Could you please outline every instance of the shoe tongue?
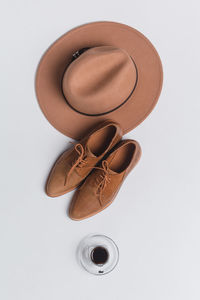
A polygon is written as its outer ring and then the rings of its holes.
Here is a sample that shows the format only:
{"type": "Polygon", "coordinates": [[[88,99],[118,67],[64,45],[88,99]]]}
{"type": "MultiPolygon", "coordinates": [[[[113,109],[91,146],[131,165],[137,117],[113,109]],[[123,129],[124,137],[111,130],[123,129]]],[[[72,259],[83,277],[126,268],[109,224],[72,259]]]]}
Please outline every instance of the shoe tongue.
{"type": "Polygon", "coordinates": [[[96,157],[91,151],[87,145],[85,149],[85,154],[90,157],[96,158],[96,157]]]}
{"type": "Polygon", "coordinates": [[[108,168],[108,173],[110,174],[114,174],[112,175],[117,174],[118,174],[118,173],[112,170],[109,165],[110,165],[110,162],[107,158],[108,168]]]}
{"type": "Polygon", "coordinates": [[[114,174],[112,175],[118,174],[118,173],[109,168],[109,165],[108,168],[109,174],[114,174]]]}
{"type": "Polygon", "coordinates": [[[108,165],[108,169],[110,174],[119,174],[113,170],[111,169],[113,168],[110,168],[112,162],[113,156],[111,153],[106,160],[108,165]]]}

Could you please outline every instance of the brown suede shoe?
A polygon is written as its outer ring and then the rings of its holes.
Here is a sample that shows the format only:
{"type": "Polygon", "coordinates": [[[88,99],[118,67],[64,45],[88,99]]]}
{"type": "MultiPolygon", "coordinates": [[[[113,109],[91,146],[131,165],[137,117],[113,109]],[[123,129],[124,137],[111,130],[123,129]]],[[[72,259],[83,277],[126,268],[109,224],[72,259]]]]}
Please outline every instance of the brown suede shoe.
{"type": "Polygon", "coordinates": [[[106,121],[102,123],[86,137],[74,146],[73,148],[66,151],[59,157],[52,169],[49,175],[46,185],[46,192],[48,196],[54,197],[62,195],[76,188],[86,177],[92,170],[94,166],[98,163],[109,150],[119,142],[122,136],[122,131],[120,127],[117,123],[110,121],[106,121]]]}
{"type": "Polygon", "coordinates": [[[136,141],[132,140],[125,140],[120,142],[111,154],[106,159],[102,161],[101,165],[95,168],[95,169],[88,177],[81,187],[77,191],[74,195],[69,211],[69,216],[74,220],[81,220],[89,217],[101,211],[111,204],[118,192],[125,178],[131,170],[132,170],[139,160],[141,155],[141,150],[140,146],[136,141]]]}

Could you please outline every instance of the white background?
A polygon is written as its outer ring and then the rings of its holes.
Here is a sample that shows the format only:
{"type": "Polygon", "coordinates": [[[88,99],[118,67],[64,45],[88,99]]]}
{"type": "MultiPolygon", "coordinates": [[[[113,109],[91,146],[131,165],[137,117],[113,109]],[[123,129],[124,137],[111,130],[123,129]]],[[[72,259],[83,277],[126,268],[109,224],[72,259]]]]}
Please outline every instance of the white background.
{"type": "Polygon", "coordinates": [[[171,0],[166,1],[158,0],[112,0],[90,1],[35,0],[1,1],[0,14],[0,80],[1,90],[0,120],[1,124],[0,203],[0,299],[5,300],[62,300],[66,299],[75,300],[133,300],[200,300],[200,295],[200,155],[200,120],[200,10],[199,1],[171,0]],[[34,80],[36,68],[41,56],[51,43],[61,35],[75,26],[88,22],[101,20],[109,20],[125,23],[139,30],[151,40],[161,56],[164,72],[164,83],[159,102],[150,116],[126,137],[140,141],[143,152],[141,161],[127,179],[113,204],[100,214],[84,221],[76,222],[69,219],[66,212],[73,193],[54,199],[47,197],[44,192],[44,184],[52,164],[57,157],[68,145],[69,139],[54,129],[43,116],[37,103],[34,90],[34,80]],[[120,261],[118,267],[110,274],[100,277],[93,276],[81,269],[76,260],[75,252],[80,239],[91,233],[107,234],[116,242],[120,251],[120,261]]]}

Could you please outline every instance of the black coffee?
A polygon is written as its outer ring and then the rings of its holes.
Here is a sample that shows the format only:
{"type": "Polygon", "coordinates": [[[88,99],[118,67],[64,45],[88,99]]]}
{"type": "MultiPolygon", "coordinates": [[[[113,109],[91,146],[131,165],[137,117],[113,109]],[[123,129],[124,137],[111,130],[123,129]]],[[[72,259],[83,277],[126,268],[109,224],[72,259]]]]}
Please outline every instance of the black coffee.
{"type": "Polygon", "coordinates": [[[91,257],[92,261],[96,264],[105,264],[107,262],[109,255],[108,251],[103,247],[99,246],[95,248],[94,248],[91,253],[91,257]]]}

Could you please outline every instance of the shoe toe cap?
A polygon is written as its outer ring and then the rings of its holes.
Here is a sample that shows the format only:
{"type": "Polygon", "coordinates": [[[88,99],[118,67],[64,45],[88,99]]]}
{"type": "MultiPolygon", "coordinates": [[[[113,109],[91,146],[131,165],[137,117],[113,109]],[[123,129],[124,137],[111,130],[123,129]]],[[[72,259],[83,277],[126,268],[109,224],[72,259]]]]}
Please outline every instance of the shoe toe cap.
{"type": "Polygon", "coordinates": [[[57,176],[55,175],[51,177],[47,180],[46,187],[46,194],[51,197],[56,197],[64,194],[74,189],[76,186],[73,185],[73,182],[66,182],[65,184],[65,178],[62,176],[57,176]]]}
{"type": "Polygon", "coordinates": [[[46,194],[51,197],[55,197],[59,195],[63,192],[63,188],[64,186],[63,181],[61,184],[61,181],[53,179],[48,179],[47,183],[46,184],[46,194]]]}
{"type": "Polygon", "coordinates": [[[81,220],[89,217],[95,214],[101,210],[101,207],[99,202],[96,196],[94,195],[88,195],[79,191],[77,191],[74,195],[69,211],[69,217],[74,220],[81,220]]]}

